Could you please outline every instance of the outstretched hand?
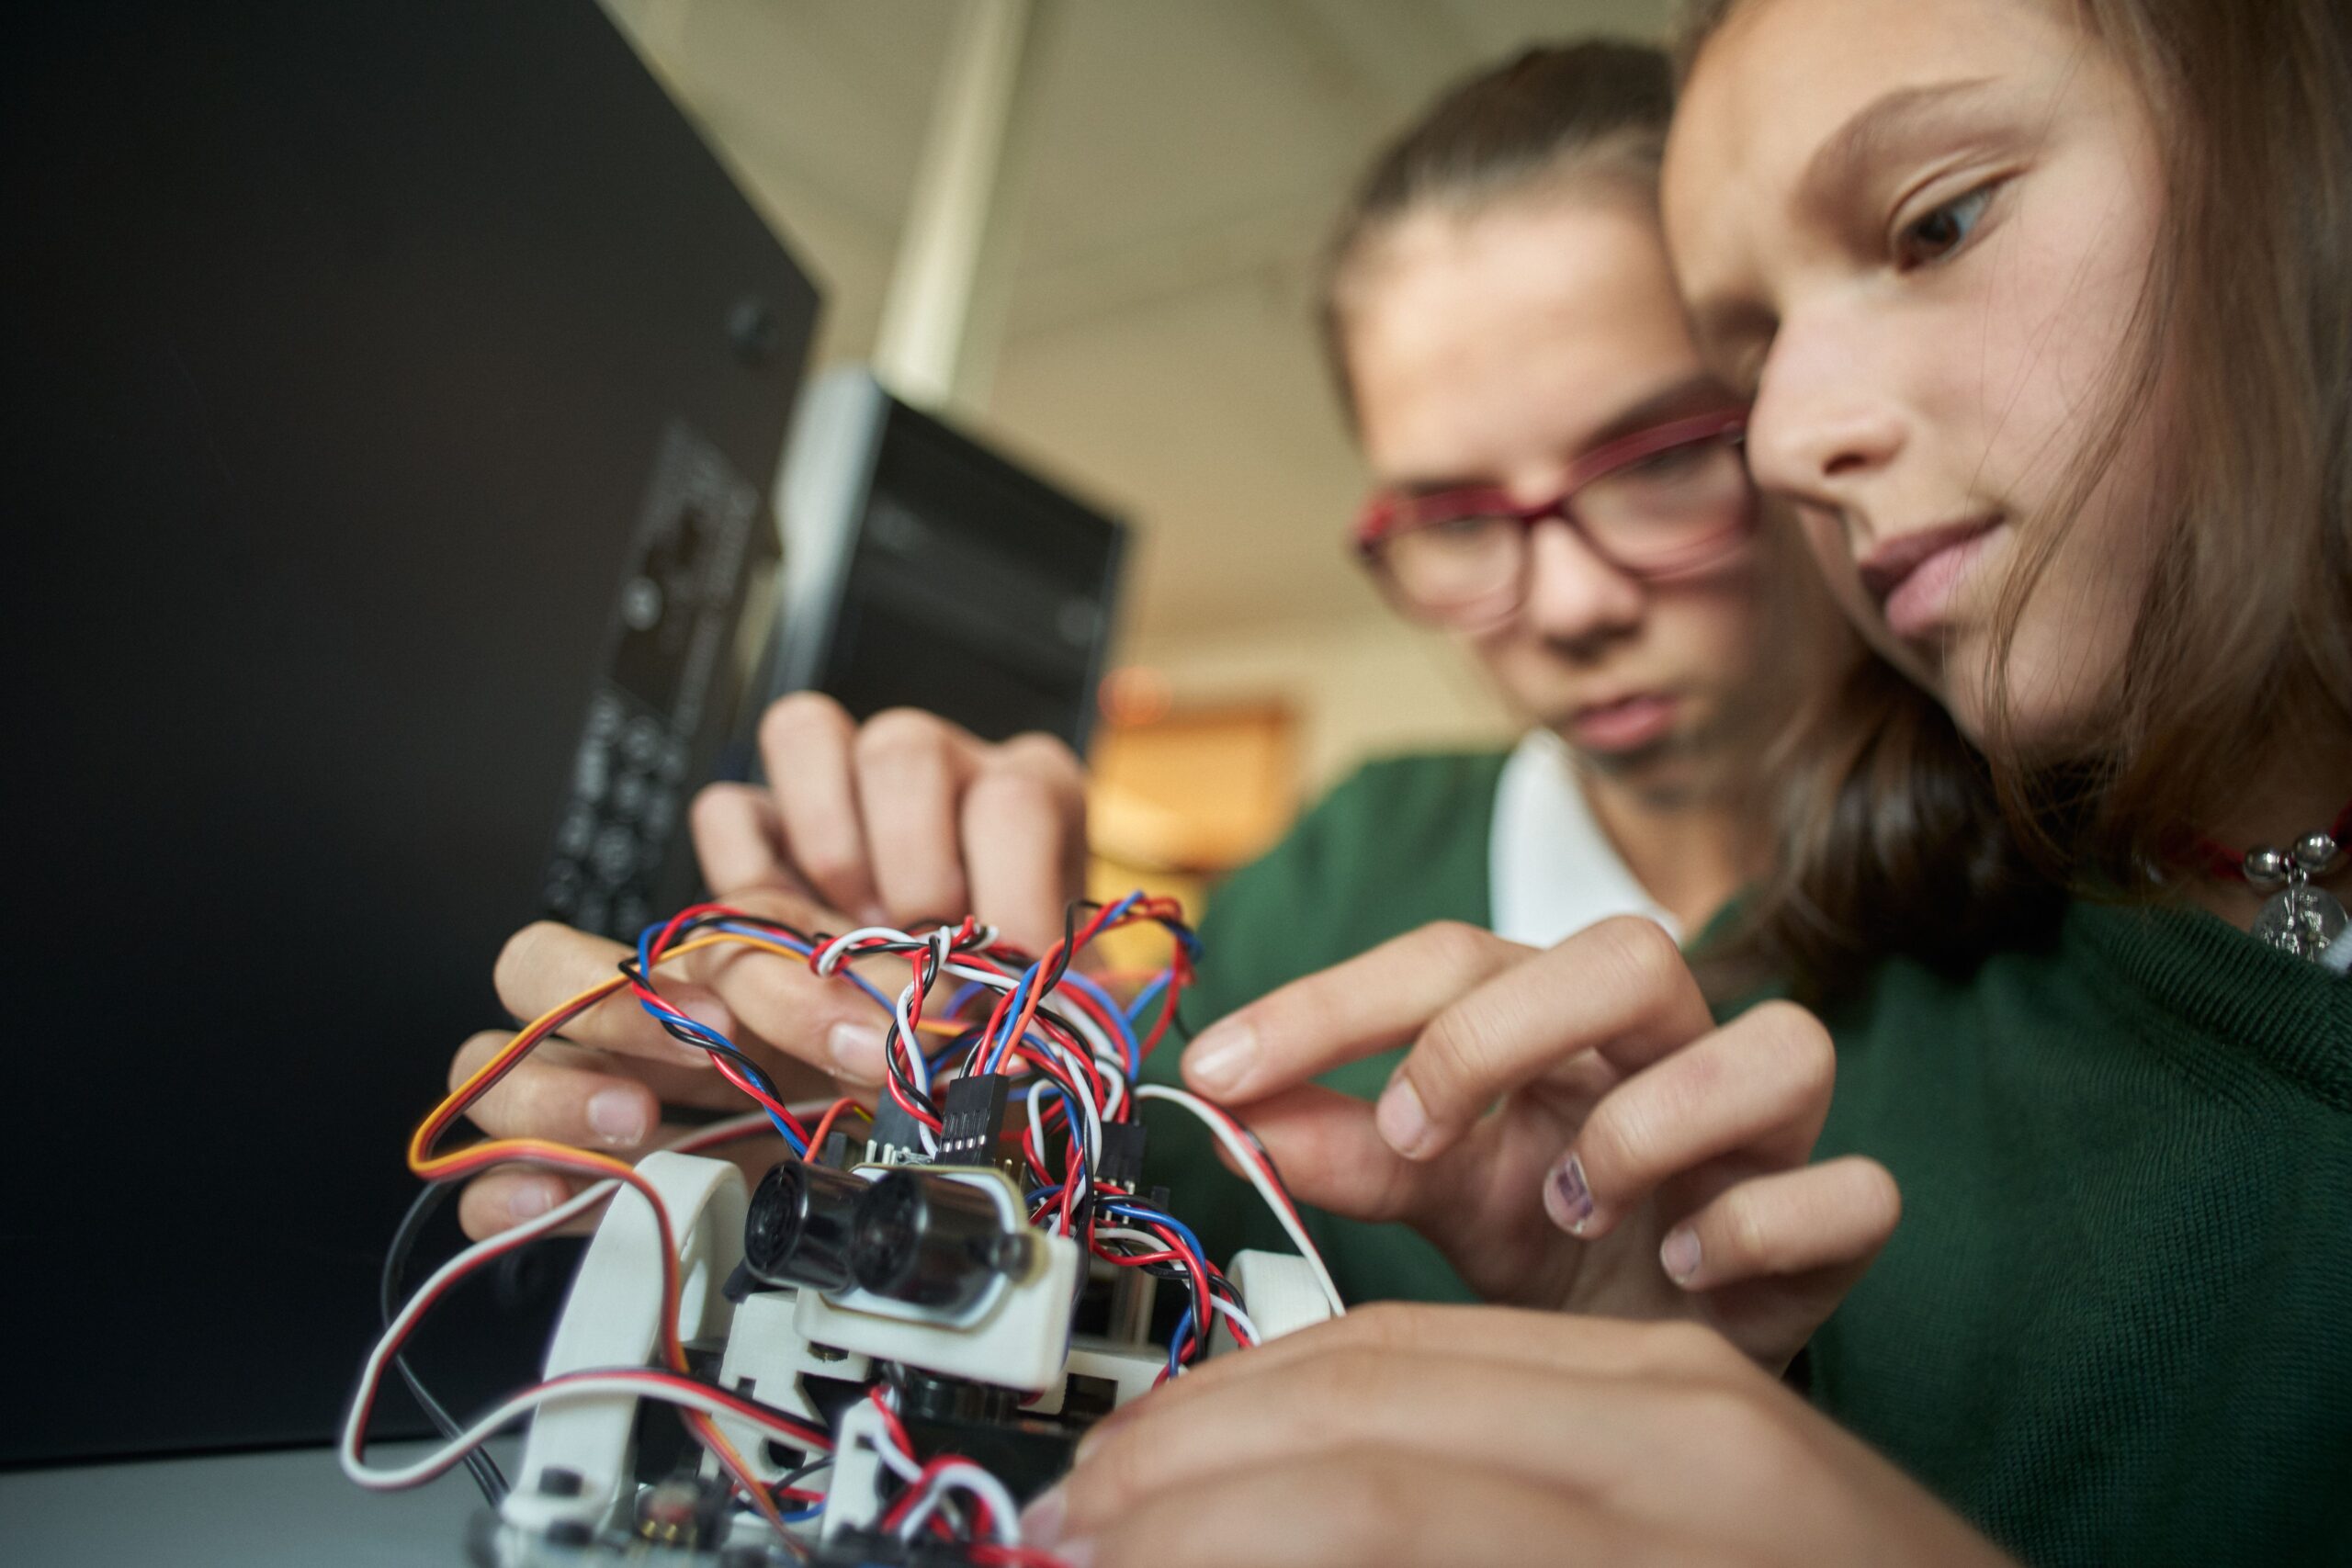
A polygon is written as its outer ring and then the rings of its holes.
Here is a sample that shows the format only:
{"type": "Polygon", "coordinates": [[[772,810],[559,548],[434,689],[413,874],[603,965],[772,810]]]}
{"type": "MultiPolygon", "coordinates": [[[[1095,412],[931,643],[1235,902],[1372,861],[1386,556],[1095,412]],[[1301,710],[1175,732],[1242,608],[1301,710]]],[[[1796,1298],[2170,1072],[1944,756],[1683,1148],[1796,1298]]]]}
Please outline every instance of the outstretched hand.
{"type": "Polygon", "coordinates": [[[1718,1028],[1679,949],[1655,922],[1632,917],[1602,922],[1546,951],[1529,950],[1467,925],[1433,924],[1273,992],[1202,1033],[1182,1061],[1187,1081],[1245,1116],[1302,1201],[1352,1217],[1413,1224],[1487,1301],[1623,1317],[1701,1321],[1773,1371],[1786,1365],[1881,1249],[1899,1216],[1899,1194],[1884,1168],[1858,1156],[1808,1165],[1830,1101],[1836,1058],[1826,1030],[1800,1008],[1769,1002],[1718,1028]],[[1410,1047],[1376,1106],[1309,1082],[1334,1066],[1400,1045],[1410,1047]]]}
{"type": "Polygon", "coordinates": [[[1089,1434],[1073,1473],[1023,1515],[1023,1538],[1077,1568],[1168,1568],[1246,1562],[1256,1568],[1421,1568],[1430,1563],[1797,1564],[1824,1568],[1895,1563],[1994,1568],[2009,1561],[1923,1489],[1711,1333],[1688,1325],[1643,1325],[1496,1308],[1383,1305],[1208,1363],[1110,1416],[1089,1434]]]}

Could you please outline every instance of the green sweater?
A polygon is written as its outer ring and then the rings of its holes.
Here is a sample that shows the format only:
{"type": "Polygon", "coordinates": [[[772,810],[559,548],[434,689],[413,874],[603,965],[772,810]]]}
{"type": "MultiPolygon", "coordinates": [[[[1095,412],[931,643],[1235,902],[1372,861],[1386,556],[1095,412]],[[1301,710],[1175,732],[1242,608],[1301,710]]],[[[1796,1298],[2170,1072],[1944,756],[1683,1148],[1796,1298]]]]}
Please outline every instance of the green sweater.
{"type": "MultiPolygon", "coordinates": [[[[1905,1215],[1893,1243],[1809,1348],[1812,1393],[1822,1408],[1888,1453],[2013,1551],[2035,1563],[2250,1563],[2352,1561],[2352,982],[2277,953],[2207,916],[2075,907],[2046,950],[2002,953],[1957,981],[1902,961],[1883,964],[1862,993],[1825,1017],[1839,1043],[1839,1081],[1819,1154],[1868,1153],[1891,1168],[1904,1190],[1905,1215]]],[[[1488,922],[1487,845],[1500,755],[1453,755],[1376,762],[1340,785],[1280,846],[1220,889],[1204,921],[1203,981],[1183,1010],[1193,1028],[1283,983],[1436,919],[1488,922]]],[[[1313,1216],[1312,1228],[1350,1298],[1467,1299],[1463,1285],[1430,1246],[1406,1230],[1313,1216]]],[[[1154,1108],[1152,1165],[1221,1255],[1235,1244],[1283,1246],[1246,1190],[1214,1166],[1203,1141],[1154,1108]]],[[[1394,1053],[1334,1072],[1324,1081],[1369,1097],[1394,1068],[1394,1053]]],[[[1175,1055],[1165,1052],[1150,1076],[1172,1077],[1175,1055]]]]}

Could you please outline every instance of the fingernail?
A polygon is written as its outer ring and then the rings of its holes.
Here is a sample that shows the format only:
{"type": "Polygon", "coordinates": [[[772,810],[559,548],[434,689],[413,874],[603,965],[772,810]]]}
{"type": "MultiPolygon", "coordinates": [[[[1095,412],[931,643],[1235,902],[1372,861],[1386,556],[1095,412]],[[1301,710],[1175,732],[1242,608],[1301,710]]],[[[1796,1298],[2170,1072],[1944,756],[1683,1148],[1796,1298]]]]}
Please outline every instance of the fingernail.
{"type": "Polygon", "coordinates": [[[1546,1185],[1546,1208],[1556,1224],[1570,1234],[1580,1234],[1594,1213],[1594,1204],[1579,1158],[1572,1154],[1552,1172],[1546,1185]]]}
{"type": "Polygon", "coordinates": [[[1399,1153],[1409,1158],[1418,1158],[1430,1138],[1429,1118],[1422,1100],[1409,1079],[1400,1075],[1393,1079],[1382,1095],[1375,1111],[1375,1126],[1386,1142],[1399,1153]]]}
{"type": "Polygon", "coordinates": [[[866,1085],[880,1083],[885,1077],[883,1030],[874,1025],[844,1022],[834,1025],[828,1037],[829,1050],[842,1076],[866,1085]]]}
{"type": "Polygon", "coordinates": [[[534,1180],[519,1186],[510,1194],[507,1202],[507,1213],[511,1221],[520,1223],[537,1218],[554,1207],[558,1200],[552,1182],[534,1180]]]}
{"type": "Polygon", "coordinates": [[[1660,1250],[1661,1263],[1668,1276],[1679,1283],[1687,1283],[1696,1272],[1701,1259],[1701,1245],[1694,1230],[1686,1225],[1672,1230],[1663,1241],[1660,1250]]]}
{"type": "Polygon", "coordinates": [[[888,911],[877,904],[867,904],[860,912],[858,918],[862,926],[891,927],[892,923],[888,911]]]}
{"type": "Polygon", "coordinates": [[[1066,1518],[1067,1502],[1064,1487],[1057,1484],[1034,1499],[1021,1513],[1019,1523],[1023,1544],[1042,1549],[1052,1546],[1066,1518]]]}
{"type": "Polygon", "coordinates": [[[1195,1086],[1213,1094],[1228,1093],[1241,1082],[1256,1045],[1254,1032],[1246,1022],[1220,1022],[1204,1032],[1185,1054],[1182,1064],[1183,1076],[1195,1086]]]}
{"type": "Polygon", "coordinates": [[[1091,1568],[1095,1554],[1092,1541],[1083,1539],[1078,1539],[1062,1543],[1053,1551],[1062,1568],[1091,1568]]]}
{"type": "Polygon", "coordinates": [[[587,1119],[590,1126],[606,1145],[616,1146],[635,1145],[646,1137],[649,1121],[640,1094],[633,1090],[616,1087],[597,1092],[587,1104],[587,1119]]]}

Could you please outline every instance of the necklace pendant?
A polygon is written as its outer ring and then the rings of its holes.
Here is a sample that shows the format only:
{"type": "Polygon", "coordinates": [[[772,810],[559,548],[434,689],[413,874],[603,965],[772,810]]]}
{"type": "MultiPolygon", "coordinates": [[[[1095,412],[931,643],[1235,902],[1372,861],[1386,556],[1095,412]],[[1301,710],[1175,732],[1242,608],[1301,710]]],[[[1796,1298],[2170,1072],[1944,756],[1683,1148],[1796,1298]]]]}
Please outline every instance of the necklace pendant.
{"type": "Polygon", "coordinates": [[[2351,922],[2342,903],[2325,890],[2312,886],[2302,876],[2291,876],[2287,886],[2267,901],[2253,924],[2253,933],[2274,947],[2299,957],[2317,961],[2351,922]]]}

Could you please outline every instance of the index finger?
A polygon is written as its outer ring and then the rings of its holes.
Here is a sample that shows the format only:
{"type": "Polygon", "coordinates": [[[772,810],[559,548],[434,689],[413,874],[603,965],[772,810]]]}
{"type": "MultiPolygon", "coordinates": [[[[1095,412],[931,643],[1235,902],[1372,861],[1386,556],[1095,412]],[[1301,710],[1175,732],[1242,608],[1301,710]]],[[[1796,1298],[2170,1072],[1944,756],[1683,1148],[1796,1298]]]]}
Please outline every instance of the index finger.
{"type": "Polygon", "coordinates": [[[1436,922],[1391,940],[1353,959],[1282,987],[1204,1030],[1184,1053],[1182,1068],[1187,1082],[1206,1094],[1240,1103],[1296,1086],[1334,1066],[1408,1042],[1456,998],[1531,955],[1532,951],[1463,922],[1436,922]]]}
{"type": "Polygon", "coordinates": [[[1713,1017],[1677,944],[1656,921],[1626,915],[1590,926],[1528,962],[1510,967],[1433,1018],[1382,1095],[1377,1118],[1384,1135],[1407,1156],[1424,1160],[1442,1152],[1500,1096],[1589,1051],[1626,1077],[1713,1029],[1713,1017]]]}

